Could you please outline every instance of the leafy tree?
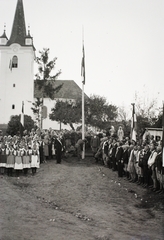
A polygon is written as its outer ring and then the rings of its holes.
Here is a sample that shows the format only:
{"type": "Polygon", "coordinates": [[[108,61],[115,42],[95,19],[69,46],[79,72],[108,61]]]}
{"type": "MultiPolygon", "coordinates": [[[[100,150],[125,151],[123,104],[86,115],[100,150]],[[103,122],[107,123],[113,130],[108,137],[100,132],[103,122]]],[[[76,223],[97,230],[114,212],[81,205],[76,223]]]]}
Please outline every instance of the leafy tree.
{"type": "Polygon", "coordinates": [[[159,115],[154,125],[152,126],[155,128],[162,128],[163,114],[159,114],[159,115]]]}
{"type": "Polygon", "coordinates": [[[116,119],[117,115],[117,107],[108,103],[106,99],[106,98],[100,96],[94,95],[92,96],[91,96],[88,102],[86,112],[87,113],[86,118],[86,123],[91,125],[100,129],[105,129],[109,126],[111,121],[116,119]]]}
{"type": "Polygon", "coordinates": [[[125,106],[123,105],[118,107],[118,112],[117,121],[121,121],[119,122],[124,121],[128,121],[129,119],[129,112],[125,106]]]}
{"type": "Polygon", "coordinates": [[[129,137],[131,129],[131,121],[129,120],[129,116],[130,116],[129,112],[125,106],[123,105],[124,106],[119,106],[118,109],[117,124],[117,129],[120,125],[122,126],[124,131],[124,135],[129,137]]]}
{"type": "MultiPolygon", "coordinates": [[[[44,104],[44,98],[47,97],[51,99],[54,99],[54,94],[60,90],[62,86],[62,84],[57,87],[54,86],[54,81],[57,80],[57,79],[61,73],[61,70],[58,71],[55,75],[51,75],[51,74],[55,67],[57,59],[56,57],[49,61],[49,49],[44,47],[42,51],[39,51],[40,55],[40,56],[36,58],[36,62],[38,65],[38,73],[35,75],[36,79],[37,86],[40,92],[42,93],[40,98],[37,98],[33,105],[32,109],[34,114],[35,114],[39,125],[39,118],[41,114],[40,112],[41,108],[44,104]]],[[[42,124],[42,118],[41,120],[41,126],[42,124]]]]}
{"type": "MultiPolygon", "coordinates": [[[[109,125],[111,120],[115,119],[117,115],[117,108],[114,106],[107,103],[105,98],[98,96],[91,96],[91,98],[87,99],[85,99],[85,110],[84,108],[85,114],[85,123],[92,126],[102,129],[106,129],[107,125],[109,125]]],[[[82,119],[82,104],[81,99],[79,99],[73,102],[67,101],[64,102],[62,101],[57,101],[57,102],[50,115],[50,119],[70,125],[72,129],[74,129],[73,124],[76,123],[80,123],[82,119]]]]}
{"type": "Polygon", "coordinates": [[[51,109],[51,114],[49,116],[51,120],[56,121],[60,123],[61,122],[66,125],[67,124],[69,124],[72,129],[74,130],[74,128],[73,124],[75,123],[79,123],[81,118],[81,109],[80,102],[78,101],[74,102],[70,101],[62,101],[58,100],[55,105],[55,107],[51,109]]]}
{"type": "MultiPolygon", "coordinates": [[[[12,116],[12,117],[8,124],[7,131],[6,129],[7,134],[11,135],[11,136],[20,134],[20,115],[14,115],[16,116],[12,116]]],[[[31,117],[32,116],[24,115],[24,129],[28,132],[30,132],[33,127],[34,129],[34,122],[31,117]]]]}
{"type": "Polygon", "coordinates": [[[140,95],[137,91],[135,94],[135,102],[136,102],[135,106],[137,118],[138,128],[146,127],[146,124],[148,128],[149,127],[154,125],[157,119],[157,117],[159,113],[159,109],[157,107],[157,99],[154,98],[150,100],[144,95],[140,96],[140,95]]]}
{"type": "Polygon", "coordinates": [[[31,104],[34,106],[31,108],[33,112],[36,117],[36,120],[39,126],[40,126],[40,122],[41,118],[40,113],[41,115],[40,110],[40,109],[43,103],[43,100],[39,98],[36,98],[35,102],[31,104]]]}
{"type": "Polygon", "coordinates": [[[53,60],[49,61],[49,48],[43,48],[43,51],[39,51],[40,55],[40,57],[38,57],[37,56],[36,61],[38,65],[38,70],[39,72],[35,75],[37,80],[56,80],[61,73],[61,70],[59,70],[56,74],[51,76],[52,75],[50,75],[52,71],[55,67],[57,58],[55,57],[53,60]]]}
{"type": "Polygon", "coordinates": [[[157,107],[157,100],[158,99],[154,98],[149,99],[147,96],[146,98],[146,93],[142,94],[136,92],[135,95],[135,102],[136,102],[135,106],[137,118],[137,132],[138,136],[142,136],[143,132],[144,132],[145,128],[149,127],[153,127],[157,126],[157,122],[160,109],[158,108],[157,107]]]}

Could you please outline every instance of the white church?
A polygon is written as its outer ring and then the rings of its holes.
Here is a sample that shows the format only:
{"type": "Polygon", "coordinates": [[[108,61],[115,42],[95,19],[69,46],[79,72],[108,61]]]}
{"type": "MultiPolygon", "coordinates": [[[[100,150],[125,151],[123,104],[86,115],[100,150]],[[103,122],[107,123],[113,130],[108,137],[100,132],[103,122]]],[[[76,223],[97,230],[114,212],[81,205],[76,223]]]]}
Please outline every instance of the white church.
{"type": "MultiPolygon", "coordinates": [[[[0,114],[0,124],[7,124],[12,116],[21,114],[22,102],[24,102],[24,114],[29,115],[34,119],[33,113],[31,109],[32,104],[39,95],[35,88],[37,83],[34,84],[34,70],[35,54],[36,48],[35,50],[33,39],[30,34],[30,31],[26,32],[26,27],[24,11],[23,4],[23,0],[17,0],[16,9],[10,38],[7,38],[5,28],[0,40],[0,114]]],[[[54,106],[56,99],[67,100],[74,100],[81,97],[82,92],[79,86],[72,80],[56,80],[57,85],[63,84],[63,86],[53,101],[47,98],[44,99],[44,104],[47,108],[47,118],[43,120],[43,128],[46,129],[51,128],[55,129],[59,129],[60,124],[49,119],[49,114],[54,106]]],[[[63,128],[69,129],[69,127],[64,125],[63,128]]]]}

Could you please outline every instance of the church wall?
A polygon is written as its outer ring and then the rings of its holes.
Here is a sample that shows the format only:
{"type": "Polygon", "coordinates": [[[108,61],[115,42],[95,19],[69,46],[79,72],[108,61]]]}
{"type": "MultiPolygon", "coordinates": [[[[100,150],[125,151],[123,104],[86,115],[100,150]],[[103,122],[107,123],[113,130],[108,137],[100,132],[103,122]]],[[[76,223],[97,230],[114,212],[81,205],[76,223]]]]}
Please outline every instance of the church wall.
{"type": "Polygon", "coordinates": [[[8,123],[12,115],[18,115],[21,113],[22,105],[22,101],[24,101],[25,109],[25,114],[32,116],[31,105],[29,102],[33,102],[34,83],[33,82],[34,77],[33,73],[34,53],[32,47],[22,47],[18,44],[13,44],[9,46],[0,47],[0,53],[1,51],[0,60],[0,84],[1,88],[0,92],[1,96],[0,105],[0,111],[2,114],[3,118],[0,118],[0,123],[8,123]],[[14,55],[18,57],[18,68],[11,68],[10,60],[11,61],[14,55]]]}

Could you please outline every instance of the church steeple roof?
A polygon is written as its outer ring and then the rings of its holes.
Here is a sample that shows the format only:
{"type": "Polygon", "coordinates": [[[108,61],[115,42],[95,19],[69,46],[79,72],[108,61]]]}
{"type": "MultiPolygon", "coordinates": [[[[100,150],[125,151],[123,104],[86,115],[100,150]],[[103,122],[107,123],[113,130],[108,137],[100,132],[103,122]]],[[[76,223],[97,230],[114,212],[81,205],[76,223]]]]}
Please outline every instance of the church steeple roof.
{"type": "Polygon", "coordinates": [[[6,24],[4,24],[4,31],[2,35],[1,34],[0,38],[4,38],[8,40],[7,36],[6,35],[6,24]]]}
{"type": "Polygon", "coordinates": [[[25,45],[26,31],[25,18],[24,13],[23,2],[22,0],[18,0],[17,3],[15,14],[14,21],[13,23],[11,35],[9,41],[8,40],[7,45],[11,45],[13,43],[17,43],[24,46],[25,45]]]}

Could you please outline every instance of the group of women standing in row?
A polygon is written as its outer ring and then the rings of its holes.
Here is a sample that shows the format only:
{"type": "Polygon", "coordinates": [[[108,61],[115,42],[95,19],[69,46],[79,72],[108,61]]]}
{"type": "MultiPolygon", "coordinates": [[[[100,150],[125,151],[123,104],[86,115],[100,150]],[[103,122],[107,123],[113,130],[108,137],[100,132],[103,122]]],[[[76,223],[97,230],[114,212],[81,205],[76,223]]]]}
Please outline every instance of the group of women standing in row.
{"type": "Polygon", "coordinates": [[[39,167],[40,167],[40,163],[45,163],[48,159],[52,159],[56,157],[57,163],[61,163],[61,159],[62,151],[64,147],[63,139],[61,134],[56,134],[48,131],[43,133],[39,132],[32,132],[28,135],[24,135],[21,139],[19,136],[1,136],[0,139],[0,174],[5,174],[6,172],[8,176],[12,176],[14,172],[19,178],[20,172],[23,172],[26,176],[30,169],[33,175],[34,175],[39,167]]]}
{"type": "Polygon", "coordinates": [[[5,174],[6,172],[8,176],[12,176],[15,169],[16,176],[20,177],[19,176],[19,175],[22,170],[26,176],[30,168],[32,170],[32,174],[36,174],[36,169],[39,168],[40,163],[40,159],[39,150],[36,144],[33,144],[33,146],[30,146],[26,144],[20,143],[19,145],[18,143],[13,145],[12,143],[7,144],[7,146],[4,142],[0,142],[0,174],[5,174]]]}

